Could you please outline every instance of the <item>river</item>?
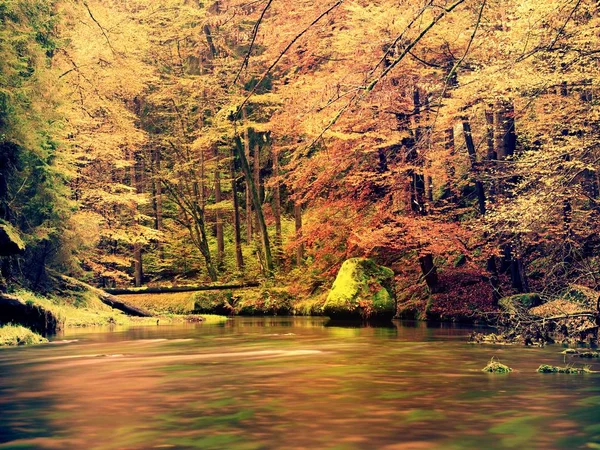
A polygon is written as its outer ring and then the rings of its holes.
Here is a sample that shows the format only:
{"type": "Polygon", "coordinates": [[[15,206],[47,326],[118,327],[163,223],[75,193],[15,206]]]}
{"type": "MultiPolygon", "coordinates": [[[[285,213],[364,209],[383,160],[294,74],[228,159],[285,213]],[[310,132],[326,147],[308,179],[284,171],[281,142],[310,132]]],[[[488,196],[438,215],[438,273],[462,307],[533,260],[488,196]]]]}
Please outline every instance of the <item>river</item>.
{"type": "MultiPolygon", "coordinates": [[[[222,325],[192,324],[135,328],[127,330],[71,330],[45,346],[0,349],[0,448],[75,449],[142,449],[157,448],[244,449],[519,449],[600,448],[600,374],[538,374],[535,370],[541,364],[583,363],[561,354],[562,346],[535,348],[468,345],[471,328],[400,321],[389,327],[330,326],[325,318],[235,318],[222,325]],[[490,374],[480,371],[493,356],[516,370],[509,374],[490,374]]],[[[600,362],[592,360],[592,369],[600,371],[600,362]]]]}

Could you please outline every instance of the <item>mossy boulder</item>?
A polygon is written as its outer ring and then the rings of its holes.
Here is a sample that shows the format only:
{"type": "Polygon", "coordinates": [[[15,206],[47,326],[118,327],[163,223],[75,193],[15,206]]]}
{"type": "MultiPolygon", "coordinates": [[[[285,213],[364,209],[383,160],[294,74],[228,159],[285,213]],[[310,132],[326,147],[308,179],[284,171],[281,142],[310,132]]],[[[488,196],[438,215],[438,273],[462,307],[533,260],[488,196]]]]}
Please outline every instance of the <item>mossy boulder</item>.
{"type": "Polygon", "coordinates": [[[507,313],[512,314],[516,314],[525,310],[532,308],[541,304],[541,298],[539,294],[535,293],[524,293],[505,297],[499,300],[499,304],[507,313]]]}
{"type": "Polygon", "coordinates": [[[389,268],[377,265],[373,260],[366,258],[350,258],[343,263],[323,306],[324,314],[334,318],[342,318],[361,317],[365,318],[384,317],[393,317],[396,307],[394,295],[394,272],[389,268]]]}

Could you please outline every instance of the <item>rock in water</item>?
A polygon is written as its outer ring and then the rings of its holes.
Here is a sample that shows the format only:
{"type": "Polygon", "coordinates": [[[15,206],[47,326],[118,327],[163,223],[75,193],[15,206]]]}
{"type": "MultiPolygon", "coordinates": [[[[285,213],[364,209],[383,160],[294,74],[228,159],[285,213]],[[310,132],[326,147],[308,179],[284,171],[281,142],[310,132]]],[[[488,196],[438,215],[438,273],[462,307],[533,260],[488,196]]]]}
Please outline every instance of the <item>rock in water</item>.
{"type": "Polygon", "coordinates": [[[394,295],[394,272],[389,268],[377,265],[373,260],[366,258],[350,258],[343,263],[333,284],[323,308],[324,313],[333,318],[351,318],[355,317],[370,318],[394,317],[396,307],[394,295]]]}

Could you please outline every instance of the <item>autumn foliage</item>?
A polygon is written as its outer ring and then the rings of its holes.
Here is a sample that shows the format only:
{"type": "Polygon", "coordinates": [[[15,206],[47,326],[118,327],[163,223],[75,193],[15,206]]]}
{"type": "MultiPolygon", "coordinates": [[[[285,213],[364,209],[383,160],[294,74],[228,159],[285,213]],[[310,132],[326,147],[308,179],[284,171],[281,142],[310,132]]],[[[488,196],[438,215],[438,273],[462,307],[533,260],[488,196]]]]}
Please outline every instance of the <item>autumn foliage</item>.
{"type": "MultiPolygon", "coordinates": [[[[401,285],[425,302],[435,298],[430,311],[441,316],[450,309],[465,317],[473,310],[490,310],[501,295],[536,290],[551,295],[573,280],[597,289],[599,178],[598,28],[600,15],[596,1],[501,1],[497,0],[407,1],[248,2],[237,0],[186,1],[40,0],[0,3],[1,32],[0,99],[0,172],[12,182],[0,186],[0,220],[19,228],[45,263],[106,286],[193,279],[198,281],[281,277],[286,283],[307,283],[306,295],[334,276],[344,260],[356,256],[372,257],[395,270],[401,285]],[[23,163],[5,156],[16,145],[23,163]],[[41,213],[43,198],[53,198],[50,212],[41,213]]],[[[4,277],[15,277],[15,270],[5,263],[4,277]]]]}

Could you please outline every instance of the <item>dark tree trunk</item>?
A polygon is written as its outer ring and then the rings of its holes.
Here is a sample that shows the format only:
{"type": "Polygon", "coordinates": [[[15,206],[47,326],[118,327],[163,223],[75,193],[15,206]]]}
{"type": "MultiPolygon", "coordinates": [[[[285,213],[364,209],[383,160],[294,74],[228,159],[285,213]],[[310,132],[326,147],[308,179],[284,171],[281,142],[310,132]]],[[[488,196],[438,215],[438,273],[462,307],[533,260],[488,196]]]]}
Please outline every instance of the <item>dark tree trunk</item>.
{"type": "Polygon", "coordinates": [[[259,196],[258,187],[255,185],[251,170],[245,155],[241,148],[236,145],[235,148],[237,151],[246,180],[251,193],[253,206],[256,212],[260,233],[263,255],[265,259],[265,274],[268,276],[272,276],[273,272],[273,262],[267,228],[259,196]]]}
{"type": "Polygon", "coordinates": [[[470,124],[467,119],[463,119],[463,132],[470,163],[471,170],[474,174],[476,191],[479,209],[481,215],[485,215],[486,211],[486,201],[483,183],[478,178],[478,170],[476,154],[476,150],[473,139],[470,124]]]}
{"type": "MultiPolygon", "coordinates": [[[[217,251],[217,266],[219,269],[223,269],[224,253],[224,240],[222,211],[219,207],[216,211],[216,229],[217,251]]],[[[221,184],[220,161],[220,157],[218,147],[215,147],[215,155],[216,159],[215,172],[215,201],[218,205],[222,200],[221,184]]]]}
{"type": "Polygon", "coordinates": [[[431,293],[436,293],[438,290],[438,279],[437,270],[433,260],[433,254],[427,254],[426,255],[419,257],[419,261],[423,277],[431,293]]]}
{"type": "MultiPolygon", "coordinates": [[[[250,186],[247,178],[245,178],[246,210],[247,243],[252,242],[253,230],[252,200],[252,196],[250,186]]],[[[250,145],[249,132],[246,126],[244,130],[244,155],[247,162],[250,158],[250,145]]],[[[247,117],[246,109],[244,108],[242,111],[243,120],[246,121],[247,117]]]]}
{"type": "Polygon", "coordinates": [[[281,200],[279,174],[279,155],[277,150],[271,145],[272,158],[273,162],[273,173],[275,181],[274,185],[273,206],[273,211],[275,222],[275,227],[276,233],[275,237],[276,257],[277,262],[280,263],[282,258],[282,238],[281,215],[281,200]]]}
{"type": "Polygon", "coordinates": [[[497,103],[494,115],[495,134],[494,136],[497,159],[502,160],[510,157],[514,154],[516,147],[516,141],[515,118],[514,106],[512,102],[504,100],[497,103]]]}
{"type": "MultiPolygon", "coordinates": [[[[137,242],[134,242],[133,247],[134,277],[134,283],[136,287],[140,287],[143,283],[142,247],[141,243],[137,242]]],[[[137,194],[141,193],[140,179],[139,166],[135,152],[131,152],[130,156],[130,184],[135,190],[137,194]]],[[[136,219],[136,223],[139,224],[139,223],[136,219]]]]}
{"type": "MultiPolygon", "coordinates": [[[[152,191],[154,218],[154,225],[156,230],[161,231],[163,230],[163,218],[162,185],[160,180],[161,162],[161,158],[160,149],[156,148],[152,151],[152,162],[153,160],[152,168],[153,172],[152,185],[152,191]]],[[[157,244],[157,248],[160,260],[164,259],[164,252],[162,248],[162,244],[159,240],[157,244]]]]}
{"type": "Polygon", "coordinates": [[[240,272],[242,271],[244,266],[241,243],[241,231],[238,195],[237,188],[237,184],[235,174],[235,154],[233,150],[232,151],[230,167],[231,186],[232,190],[233,210],[234,241],[236,260],[236,269],[240,272]]]}
{"type": "Polygon", "coordinates": [[[302,211],[301,206],[297,201],[294,205],[295,229],[296,237],[298,244],[296,250],[296,265],[301,266],[303,262],[304,256],[304,246],[302,240],[302,211]]]}
{"type": "Polygon", "coordinates": [[[425,177],[423,173],[423,158],[419,154],[418,149],[422,137],[421,118],[421,95],[418,87],[415,86],[413,92],[413,102],[414,106],[413,117],[413,139],[410,140],[409,147],[407,154],[407,161],[410,161],[419,168],[411,171],[412,178],[411,189],[411,207],[412,211],[423,216],[427,213],[425,204],[426,190],[426,186],[425,177]]]}

